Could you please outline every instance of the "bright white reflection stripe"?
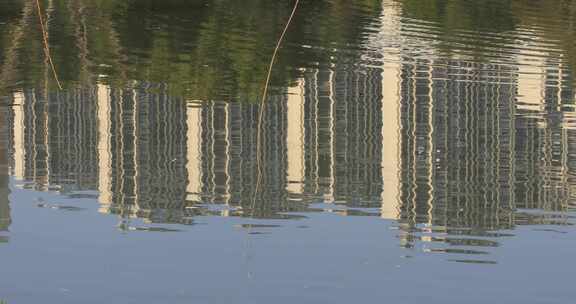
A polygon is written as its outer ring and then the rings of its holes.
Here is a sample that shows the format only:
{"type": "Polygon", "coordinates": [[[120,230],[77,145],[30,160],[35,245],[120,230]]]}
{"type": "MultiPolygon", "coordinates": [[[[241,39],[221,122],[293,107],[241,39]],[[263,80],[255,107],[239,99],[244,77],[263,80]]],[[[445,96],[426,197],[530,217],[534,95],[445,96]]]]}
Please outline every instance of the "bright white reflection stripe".
{"type": "Polygon", "coordinates": [[[13,127],[14,145],[14,175],[16,179],[20,180],[24,179],[25,173],[25,162],[26,158],[25,139],[25,125],[24,118],[25,98],[23,93],[19,92],[13,94],[14,101],[14,105],[13,109],[14,113],[14,123],[13,127]]]}
{"type": "Polygon", "coordinates": [[[187,194],[187,201],[200,202],[200,195],[202,188],[201,146],[202,142],[201,136],[202,132],[202,128],[201,121],[202,123],[201,108],[199,107],[192,107],[188,104],[187,111],[187,164],[186,166],[188,175],[187,194]]]}
{"type": "MultiPolygon", "coordinates": [[[[398,170],[400,166],[400,142],[401,140],[399,126],[400,88],[401,82],[400,71],[401,67],[399,55],[395,53],[384,53],[384,63],[382,75],[382,161],[381,166],[383,183],[383,187],[381,195],[381,218],[394,219],[399,218],[400,203],[399,199],[400,179],[398,170]]],[[[395,32],[399,36],[400,24],[398,21],[400,9],[389,0],[383,1],[385,14],[382,17],[382,24],[386,25],[386,30],[395,32]]]]}
{"type": "Polygon", "coordinates": [[[303,191],[304,169],[304,113],[305,96],[304,95],[304,79],[298,79],[296,86],[288,88],[287,109],[287,177],[288,182],[286,189],[289,193],[301,194],[303,191]]]}
{"type": "Polygon", "coordinates": [[[226,144],[225,157],[225,166],[224,170],[226,178],[225,193],[224,197],[228,205],[230,203],[231,195],[231,188],[230,181],[231,183],[230,168],[231,146],[230,117],[230,106],[227,102],[225,105],[225,140],[226,144]]]}
{"type": "Polygon", "coordinates": [[[330,146],[330,167],[329,178],[330,182],[328,194],[324,196],[325,201],[330,202],[334,202],[335,200],[334,194],[335,192],[334,186],[335,188],[335,139],[335,106],[334,89],[335,85],[334,80],[334,72],[331,69],[329,79],[329,96],[330,104],[329,113],[330,146]]]}
{"type": "MultiPolygon", "coordinates": [[[[97,87],[97,98],[98,110],[97,114],[98,118],[98,163],[99,161],[98,179],[99,201],[104,209],[111,203],[112,199],[111,171],[112,167],[110,133],[111,133],[110,88],[105,85],[99,84],[97,87]]],[[[106,210],[101,210],[101,211],[106,212],[106,210]]]]}

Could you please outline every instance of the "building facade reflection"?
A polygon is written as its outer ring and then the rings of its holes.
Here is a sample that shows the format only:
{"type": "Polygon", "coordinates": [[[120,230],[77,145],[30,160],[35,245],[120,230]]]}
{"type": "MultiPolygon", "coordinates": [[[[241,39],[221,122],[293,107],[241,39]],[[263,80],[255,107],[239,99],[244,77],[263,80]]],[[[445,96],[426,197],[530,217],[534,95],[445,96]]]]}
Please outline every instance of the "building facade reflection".
{"type": "MultiPolygon", "coordinates": [[[[536,110],[518,106],[522,84],[520,72],[497,66],[489,67],[463,61],[442,62],[424,61],[411,64],[389,63],[382,68],[367,68],[355,71],[346,67],[306,71],[284,93],[271,98],[264,117],[264,190],[258,194],[270,214],[288,211],[307,211],[309,203],[319,202],[375,211],[384,218],[403,219],[435,225],[447,225],[446,220],[459,220],[448,213],[482,207],[496,212],[526,208],[560,210],[569,204],[572,166],[571,112],[566,109],[565,84],[542,87],[546,107],[536,110]]],[[[103,212],[148,216],[178,209],[183,215],[204,209],[225,210],[228,215],[247,215],[255,188],[256,166],[254,162],[257,104],[189,101],[159,93],[151,93],[152,84],[138,84],[132,89],[118,90],[101,84],[94,87],[47,95],[32,90],[14,95],[14,105],[8,115],[12,156],[11,171],[17,179],[33,182],[27,185],[38,190],[57,190],[65,193],[83,190],[97,190],[103,212]]],[[[548,72],[546,84],[556,80],[559,72],[548,72]]],[[[494,214],[500,225],[486,223],[486,227],[509,226],[514,222],[503,223],[494,214]]]]}
{"type": "Polygon", "coordinates": [[[9,156],[10,150],[9,141],[10,135],[9,112],[9,108],[4,107],[0,109],[0,243],[8,240],[7,237],[1,234],[2,232],[7,231],[11,223],[11,212],[9,198],[10,193],[9,184],[9,156]]]}

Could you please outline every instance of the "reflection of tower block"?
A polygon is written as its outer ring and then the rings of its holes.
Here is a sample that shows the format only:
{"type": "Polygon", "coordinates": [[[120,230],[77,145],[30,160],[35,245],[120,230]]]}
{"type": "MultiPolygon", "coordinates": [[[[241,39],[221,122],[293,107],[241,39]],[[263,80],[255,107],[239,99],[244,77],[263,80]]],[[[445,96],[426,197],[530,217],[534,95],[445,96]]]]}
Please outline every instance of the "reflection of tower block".
{"type": "Polygon", "coordinates": [[[9,195],[8,160],[8,138],[9,134],[8,129],[8,120],[9,108],[3,106],[0,110],[0,231],[7,230],[7,229],[11,222],[10,216],[9,195]]]}

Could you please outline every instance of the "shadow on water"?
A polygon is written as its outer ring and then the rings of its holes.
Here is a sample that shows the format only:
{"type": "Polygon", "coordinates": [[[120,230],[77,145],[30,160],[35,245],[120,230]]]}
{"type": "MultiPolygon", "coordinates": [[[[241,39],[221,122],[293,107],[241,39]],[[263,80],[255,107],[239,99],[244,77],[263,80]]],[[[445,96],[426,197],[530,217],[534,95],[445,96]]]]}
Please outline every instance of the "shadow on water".
{"type": "MultiPolygon", "coordinates": [[[[273,91],[265,110],[262,137],[262,188],[252,207],[257,177],[256,148],[258,98],[271,52],[291,5],[278,1],[144,1],[47,1],[48,33],[65,90],[57,91],[42,53],[41,36],[28,2],[9,1],[3,5],[21,13],[2,16],[0,30],[3,93],[2,124],[0,231],[9,226],[7,171],[32,191],[55,191],[67,197],[87,196],[98,200],[100,212],[126,218],[142,218],[154,223],[193,224],[197,216],[226,216],[297,220],[322,212],[348,216],[372,216],[394,221],[400,245],[411,249],[427,242],[437,247],[424,249],[430,253],[484,256],[514,234],[513,230],[519,225],[568,226],[574,225],[576,150],[572,56],[561,40],[552,38],[559,25],[539,21],[526,1],[485,1],[476,8],[463,0],[448,8],[445,1],[428,1],[430,8],[423,7],[419,1],[304,1],[280,55],[273,79],[273,91]]],[[[452,259],[464,263],[496,263],[488,259],[452,259]]],[[[166,228],[124,227],[128,230],[177,231],[166,228]]],[[[63,209],[67,206],[42,203],[43,208],[63,209]]],[[[240,227],[273,228],[246,224],[240,227]]]]}

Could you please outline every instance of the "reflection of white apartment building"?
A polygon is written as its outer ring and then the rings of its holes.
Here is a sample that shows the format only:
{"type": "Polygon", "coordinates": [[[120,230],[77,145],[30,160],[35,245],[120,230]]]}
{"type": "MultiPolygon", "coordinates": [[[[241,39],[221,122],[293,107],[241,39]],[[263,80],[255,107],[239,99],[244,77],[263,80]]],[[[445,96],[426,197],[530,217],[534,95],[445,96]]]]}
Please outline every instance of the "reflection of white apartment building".
{"type": "Polygon", "coordinates": [[[96,179],[94,174],[98,168],[95,164],[97,155],[94,150],[97,132],[95,127],[94,102],[76,103],[75,100],[84,98],[94,93],[89,90],[79,90],[64,94],[46,94],[38,90],[26,90],[13,94],[14,104],[10,112],[11,136],[10,140],[13,150],[12,171],[16,179],[34,183],[34,188],[38,190],[57,189],[61,191],[82,190],[94,189],[96,179]]]}
{"type": "Polygon", "coordinates": [[[187,170],[187,174],[186,201],[199,202],[201,201],[202,187],[202,157],[201,153],[202,139],[202,125],[201,121],[202,117],[201,112],[201,105],[188,104],[186,109],[187,113],[187,162],[186,166],[187,170]]]}
{"type": "MultiPolygon", "coordinates": [[[[9,202],[9,196],[10,192],[9,185],[9,151],[10,133],[11,133],[9,121],[10,109],[6,107],[2,107],[0,110],[0,232],[7,230],[11,223],[11,212],[9,202]]],[[[0,234],[0,242],[2,237],[0,234]]]]}
{"type": "Polygon", "coordinates": [[[107,86],[101,84],[97,86],[98,122],[98,181],[99,201],[101,205],[101,212],[107,212],[113,196],[112,185],[112,162],[111,137],[111,107],[110,88],[107,86]]]}
{"type": "Polygon", "coordinates": [[[286,189],[289,195],[302,195],[304,191],[305,173],[305,134],[304,130],[305,92],[305,79],[298,79],[295,85],[288,88],[287,95],[286,113],[287,119],[287,134],[286,138],[287,156],[287,184],[286,189]]]}
{"type": "MultiPolygon", "coordinates": [[[[382,183],[383,187],[381,197],[382,202],[381,213],[381,218],[392,219],[398,219],[400,215],[400,193],[401,183],[399,171],[401,167],[400,147],[401,147],[400,127],[401,79],[401,60],[399,49],[391,47],[387,48],[382,48],[383,57],[382,78],[382,158],[381,162],[382,178],[382,183]]],[[[394,1],[383,1],[383,8],[381,20],[381,33],[387,33],[390,37],[375,39],[388,39],[391,41],[400,41],[400,6],[394,1]]]]}
{"type": "MultiPolygon", "coordinates": [[[[564,66],[564,58],[548,51],[550,42],[542,39],[525,40],[522,45],[516,49],[518,66],[516,77],[517,94],[516,98],[517,150],[519,157],[517,163],[518,171],[517,176],[519,180],[518,203],[522,208],[539,208],[543,205],[556,205],[548,202],[558,202],[562,205],[567,206],[569,197],[573,196],[569,181],[576,171],[570,156],[573,148],[570,143],[575,120],[574,93],[568,76],[564,66]],[[524,178],[533,175],[532,179],[524,178]],[[542,183],[549,187],[541,187],[542,183]]],[[[533,37],[546,37],[540,33],[534,32],[533,37]]],[[[536,31],[527,28],[522,31],[536,31]]]]}
{"type": "Polygon", "coordinates": [[[13,125],[14,161],[14,170],[13,174],[17,180],[23,180],[25,176],[26,158],[25,140],[24,105],[25,101],[24,94],[20,92],[16,92],[18,93],[14,93],[14,105],[13,110],[14,116],[13,120],[13,125]]]}

